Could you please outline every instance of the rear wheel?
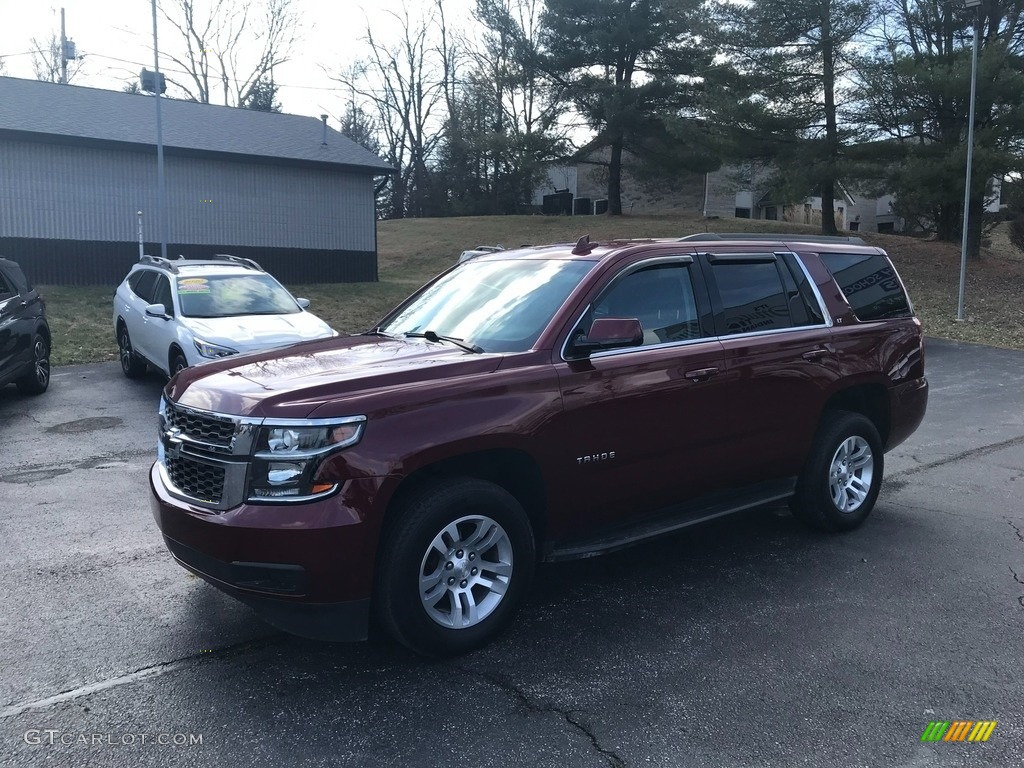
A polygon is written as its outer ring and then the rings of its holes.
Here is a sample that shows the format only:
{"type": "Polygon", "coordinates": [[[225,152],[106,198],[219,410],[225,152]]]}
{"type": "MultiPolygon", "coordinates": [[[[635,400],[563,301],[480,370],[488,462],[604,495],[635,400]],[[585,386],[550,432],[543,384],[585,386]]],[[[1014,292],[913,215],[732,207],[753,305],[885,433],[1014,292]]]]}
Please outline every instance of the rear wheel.
{"type": "Polygon", "coordinates": [[[33,361],[31,370],[15,382],[19,390],[22,394],[41,394],[47,390],[50,378],[50,346],[45,336],[40,333],[36,333],[33,339],[33,361]]]}
{"type": "Polygon", "coordinates": [[[145,374],[147,367],[146,363],[134,351],[128,331],[123,322],[118,329],[117,339],[119,350],[119,358],[124,375],[129,378],[138,378],[145,374]]]}
{"type": "Polygon", "coordinates": [[[790,503],[794,515],[810,527],[830,532],[850,530],[862,524],[874,507],[881,485],[884,459],[880,437],[874,424],[862,414],[842,411],[828,412],[819,428],[811,455],[797,484],[796,493],[790,503]]]}
{"type": "Polygon", "coordinates": [[[484,481],[469,478],[445,480],[426,487],[403,502],[381,548],[375,599],[376,615],[386,631],[403,644],[422,655],[439,657],[465,653],[486,643],[507,625],[525,595],[536,562],[535,543],[528,517],[519,502],[504,489],[484,481]]]}

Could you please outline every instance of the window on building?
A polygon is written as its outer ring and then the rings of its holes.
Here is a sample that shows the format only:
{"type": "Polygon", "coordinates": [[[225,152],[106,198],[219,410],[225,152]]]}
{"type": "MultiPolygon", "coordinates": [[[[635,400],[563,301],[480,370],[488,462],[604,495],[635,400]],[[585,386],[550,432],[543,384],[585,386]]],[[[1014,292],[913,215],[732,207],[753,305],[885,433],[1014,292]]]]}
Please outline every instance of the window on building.
{"type": "Polygon", "coordinates": [[[751,209],[746,207],[742,208],[738,207],[735,210],[735,217],[738,218],[751,219],[751,209]]]}

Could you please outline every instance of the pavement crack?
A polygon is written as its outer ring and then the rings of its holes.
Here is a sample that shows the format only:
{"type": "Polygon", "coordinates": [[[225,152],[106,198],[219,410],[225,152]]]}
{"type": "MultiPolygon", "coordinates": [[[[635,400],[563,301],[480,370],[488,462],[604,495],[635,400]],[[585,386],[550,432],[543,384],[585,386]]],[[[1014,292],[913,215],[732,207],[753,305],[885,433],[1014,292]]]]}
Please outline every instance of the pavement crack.
{"type": "Polygon", "coordinates": [[[613,750],[609,750],[602,746],[597,736],[589,726],[578,718],[579,710],[564,709],[551,705],[542,705],[535,702],[519,687],[507,679],[491,674],[463,668],[466,673],[477,677],[509,694],[530,713],[544,714],[551,713],[559,715],[574,729],[588,739],[593,749],[608,761],[608,765],[614,768],[625,768],[626,764],[625,760],[613,750]]]}
{"type": "Polygon", "coordinates": [[[1024,534],[1021,529],[1008,518],[1006,518],[1006,521],[1010,527],[1014,530],[1016,536],[1021,543],[1024,544],[1024,534]]]}
{"type": "Polygon", "coordinates": [[[65,690],[53,695],[32,701],[16,703],[11,702],[0,711],[0,721],[20,715],[26,712],[46,709],[68,701],[88,696],[108,690],[190,667],[214,658],[231,658],[253,650],[260,650],[279,641],[282,636],[280,632],[271,635],[238,643],[218,649],[201,649],[195,653],[175,659],[159,662],[139,668],[134,671],[97,682],[65,690]]]}
{"type": "MultiPolygon", "coordinates": [[[[1024,579],[1020,578],[1013,568],[1008,566],[1008,567],[1015,582],[1020,585],[1024,587],[1024,579]]],[[[1018,603],[1024,608],[1024,595],[1018,596],[1018,603]]]]}
{"type": "Polygon", "coordinates": [[[82,470],[100,468],[112,462],[123,461],[145,457],[155,457],[155,451],[151,449],[137,450],[138,449],[91,457],[74,463],[63,462],[32,464],[23,465],[15,470],[0,477],[0,483],[21,484],[29,484],[46,480],[78,470],[82,470]]]}
{"type": "Polygon", "coordinates": [[[940,459],[903,470],[890,476],[892,479],[905,477],[949,464],[954,463],[968,459],[981,457],[1011,447],[1024,444],[1024,434],[1007,440],[968,450],[940,459]]]}

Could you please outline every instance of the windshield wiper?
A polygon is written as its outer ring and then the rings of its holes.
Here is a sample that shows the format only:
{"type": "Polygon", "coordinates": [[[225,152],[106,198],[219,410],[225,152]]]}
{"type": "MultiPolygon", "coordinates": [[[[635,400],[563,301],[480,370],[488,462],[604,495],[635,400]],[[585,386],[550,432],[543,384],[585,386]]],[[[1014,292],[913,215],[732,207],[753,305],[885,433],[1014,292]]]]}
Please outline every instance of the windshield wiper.
{"type": "Polygon", "coordinates": [[[453,344],[467,351],[474,353],[482,353],[486,350],[478,346],[464,343],[462,339],[438,334],[430,330],[420,332],[405,332],[404,336],[408,338],[423,338],[432,342],[438,342],[445,341],[453,344]]]}

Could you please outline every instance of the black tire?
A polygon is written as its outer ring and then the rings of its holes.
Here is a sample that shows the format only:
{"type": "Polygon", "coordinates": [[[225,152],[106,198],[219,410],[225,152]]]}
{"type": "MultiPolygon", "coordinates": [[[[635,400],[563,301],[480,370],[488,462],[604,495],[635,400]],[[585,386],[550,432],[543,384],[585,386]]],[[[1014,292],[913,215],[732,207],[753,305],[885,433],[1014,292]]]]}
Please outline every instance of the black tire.
{"type": "Polygon", "coordinates": [[[130,338],[127,328],[123,323],[118,326],[117,341],[119,349],[119,358],[124,375],[130,379],[139,378],[147,372],[147,363],[135,353],[130,338]]]}
{"type": "Polygon", "coordinates": [[[491,483],[471,478],[450,478],[427,485],[402,501],[385,533],[379,551],[373,610],[383,630],[416,653],[431,657],[443,657],[461,654],[482,646],[506,627],[525,596],[536,565],[536,543],[529,520],[520,503],[507,491],[491,483]],[[431,545],[454,526],[459,535],[445,555],[431,545]],[[421,576],[423,572],[440,577],[421,599],[421,576]],[[445,620],[469,624],[458,628],[441,623],[445,620]],[[474,621],[469,605],[482,615],[474,621]],[[428,608],[429,598],[439,595],[438,599],[428,608]],[[508,572],[500,577],[494,567],[508,572]]]}
{"type": "Polygon", "coordinates": [[[33,361],[31,370],[16,381],[17,388],[22,394],[31,395],[43,394],[48,388],[50,377],[50,345],[46,337],[41,333],[34,334],[32,350],[33,354],[33,361]]]}
{"type": "Polygon", "coordinates": [[[795,495],[789,503],[796,518],[813,529],[831,532],[849,531],[861,525],[873,509],[881,486],[884,463],[884,455],[878,431],[872,422],[862,414],[842,411],[828,411],[817,432],[810,456],[798,481],[795,495]]]}
{"type": "Polygon", "coordinates": [[[183,353],[176,348],[171,350],[170,359],[170,376],[172,377],[182,370],[188,367],[188,363],[183,353]]]}

